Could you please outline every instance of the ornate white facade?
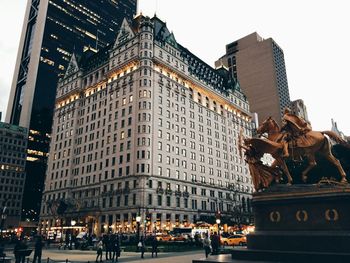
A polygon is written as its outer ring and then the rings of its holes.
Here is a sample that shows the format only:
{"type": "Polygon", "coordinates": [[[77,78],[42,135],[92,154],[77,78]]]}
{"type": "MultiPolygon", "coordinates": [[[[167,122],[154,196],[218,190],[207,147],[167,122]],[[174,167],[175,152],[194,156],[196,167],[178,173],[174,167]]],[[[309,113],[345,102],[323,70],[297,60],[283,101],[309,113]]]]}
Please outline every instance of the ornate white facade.
{"type": "Polygon", "coordinates": [[[92,55],[85,53],[81,58],[73,56],[65,77],[58,83],[52,139],[41,214],[41,229],[46,230],[54,226],[69,225],[70,219],[75,219],[80,224],[97,233],[108,231],[134,231],[136,226],[136,214],[141,213],[143,228],[152,231],[156,229],[170,229],[175,226],[187,225],[200,220],[211,220],[217,211],[229,222],[234,205],[241,204],[245,211],[250,210],[250,199],[253,189],[247,165],[239,155],[238,144],[239,129],[243,128],[245,136],[251,136],[252,123],[248,104],[237,83],[224,68],[213,69],[176,42],[174,36],[159,19],[138,16],[129,24],[125,19],[114,44],[92,55]],[[62,216],[56,211],[63,204],[67,208],[62,216]]]}

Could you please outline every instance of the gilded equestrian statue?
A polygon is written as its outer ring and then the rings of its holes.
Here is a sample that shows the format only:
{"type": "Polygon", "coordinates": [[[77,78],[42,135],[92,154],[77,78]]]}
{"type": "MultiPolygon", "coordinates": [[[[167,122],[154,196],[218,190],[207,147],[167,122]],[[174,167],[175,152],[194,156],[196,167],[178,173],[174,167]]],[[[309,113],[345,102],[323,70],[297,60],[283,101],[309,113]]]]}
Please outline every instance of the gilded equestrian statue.
{"type": "Polygon", "coordinates": [[[267,139],[280,144],[283,148],[283,155],[286,159],[289,155],[292,159],[305,157],[308,161],[308,166],[302,173],[302,180],[306,182],[308,173],[316,164],[315,154],[318,153],[322,155],[333,164],[336,166],[341,176],[341,182],[345,183],[347,182],[346,175],[338,159],[333,156],[331,152],[331,146],[329,140],[325,135],[336,141],[338,143],[342,143],[344,142],[338,135],[331,131],[312,131],[311,127],[302,119],[286,110],[283,119],[284,124],[281,130],[279,126],[271,117],[267,118],[259,127],[257,130],[258,135],[262,136],[266,132],[268,136],[267,139]]]}

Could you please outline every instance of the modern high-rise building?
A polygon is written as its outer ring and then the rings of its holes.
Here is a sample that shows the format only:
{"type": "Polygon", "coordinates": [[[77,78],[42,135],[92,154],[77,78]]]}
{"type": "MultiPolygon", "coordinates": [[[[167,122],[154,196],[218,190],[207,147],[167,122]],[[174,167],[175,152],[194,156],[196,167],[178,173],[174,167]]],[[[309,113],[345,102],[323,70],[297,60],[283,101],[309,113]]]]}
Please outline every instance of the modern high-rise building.
{"type": "Polygon", "coordinates": [[[52,118],[58,78],[62,77],[70,60],[73,51],[79,52],[86,48],[101,49],[113,41],[124,17],[131,19],[136,12],[136,0],[123,0],[119,1],[109,0],[98,0],[94,1],[80,0],[28,0],[13,79],[6,116],[6,122],[28,128],[29,132],[27,173],[25,196],[31,196],[31,198],[25,198],[23,205],[24,210],[39,210],[45,170],[52,123],[52,118]]]}
{"type": "Polygon", "coordinates": [[[156,17],[150,18],[139,15],[130,23],[124,21],[114,43],[95,54],[88,51],[80,57],[73,55],[65,75],[60,79],[57,90],[51,145],[40,219],[40,226],[43,231],[75,228],[79,227],[98,234],[109,231],[137,231],[137,214],[141,216],[143,230],[171,229],[175,226],[186,226],[199,220],[215,224],[215,216],[220,210],[221,222],[233,224],[233,212],[241,211],[243,215],[251,210],[250,200],[253,189],[248,167],[239,153],[238,138],[241,128],[246,136],[251,136],[253,127],[248,103],[238,84],[224,67],[215,70],[179,44],[163,22],[156,17]]]}
{"type": "Polygon", "coordinates": [[[288,85],[283,51],[272,38],[264,39],[255,32],[251,34],[231,43],[226,46],[226,54],[214,63],[217,66],[224,65],[228,67],[232,75],[240,82],[241,86],[249,101],[252,112],[257,112],[260,123],[271,115],[280,125],[284,109],[290,106],[290,101],[288,85]]]}
{"type": "Polygon", "coordinates": [[[18,227],[21,217],[22,198],[24,189],[25,179],[26,150],[27,144],[27,129],[22,127],[17,126],[6,123],[0,122],[0,221],[0,232],[5,229],[18,227]]]}
{"type": "Polygon", "coordinates": [[[291,101],[290,108],[293,114],[294,114],[302,118],[308,122],[310,123],[309,119],[308,118],[307,109],[305,105],[303,100],[302,99],[298,99],[298,100],[291,101]]]}

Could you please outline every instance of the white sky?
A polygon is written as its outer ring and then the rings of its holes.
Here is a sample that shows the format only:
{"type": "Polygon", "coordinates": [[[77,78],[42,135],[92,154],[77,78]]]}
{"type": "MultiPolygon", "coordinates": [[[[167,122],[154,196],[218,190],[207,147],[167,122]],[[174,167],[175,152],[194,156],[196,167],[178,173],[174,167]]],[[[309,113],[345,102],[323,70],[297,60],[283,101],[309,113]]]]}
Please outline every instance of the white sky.
{"type": "MultiPolygon", "coordinates": [[[[139,10],[145,15],[153,16],[155,12],[158,17],[167,22],[168,29],[173,31],[177,41],[210,65],[214,66],[214,61],[225,53],[225,45],[255,31],[264,38],[272,37],[284,51],[289,88],[291,100],[303,99],[314,130],[330,130],[332,117],[338,124],[338,128],[346,134],[350,136],[350,123],[348,119],[350,92],[345,90],[348,82],[350,55],[350,37],[349,32],[350,18],[347,0],[328,1],[324,0],[263,0],[155,0],[139,0],[139,10]]],[[[5,114],[24,15],[26,0],[0,0],[0,110],[5,114]]]]}

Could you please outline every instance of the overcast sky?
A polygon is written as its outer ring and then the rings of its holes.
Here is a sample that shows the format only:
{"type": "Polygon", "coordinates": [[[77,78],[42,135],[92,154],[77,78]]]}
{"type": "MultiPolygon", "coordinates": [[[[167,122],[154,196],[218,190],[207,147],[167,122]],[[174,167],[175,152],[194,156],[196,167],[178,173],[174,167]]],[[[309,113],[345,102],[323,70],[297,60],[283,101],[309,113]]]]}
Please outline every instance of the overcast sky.
{"type": "MultiPolygon", "coordinates": [[[[330,130],[332,117],[338,124],[338,128],[346,134],[350,136],[350,122],[348,117],[350,101],[349,83],[350,41],[349,30],[350,18],[347,0],[328,1],[324,0],[229,0],[139,0],[139,10],[145,15],[153,16],[156,12],[158,17],[167,22],[167,26],[174,34],[177,41],[210,65],[214,66],[214,61],[225,53],[225,45],[249,34],[256,31],[264,38],[272,37],[284,51],[289,88],[291,100],[303,99],[307,107],[309,118],[315,130],[330,130]]],[[[0,0],[0,110],[5,114],[23,20],[25,8],[27,0],[0,0]]]]}

